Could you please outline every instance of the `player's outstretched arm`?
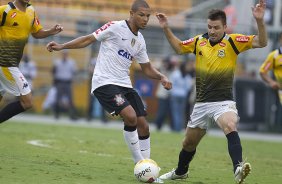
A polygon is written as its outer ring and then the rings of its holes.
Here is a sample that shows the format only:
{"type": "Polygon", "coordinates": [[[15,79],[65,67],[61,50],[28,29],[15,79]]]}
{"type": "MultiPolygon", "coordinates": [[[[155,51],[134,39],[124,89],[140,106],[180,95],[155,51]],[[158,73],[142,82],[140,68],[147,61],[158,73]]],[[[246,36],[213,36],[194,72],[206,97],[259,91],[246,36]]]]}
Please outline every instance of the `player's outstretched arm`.
{"type": "Polygon", "coordinates": [[[269,76],[267,72],[266,73],[264,72],[260,72],[260,75],[261,77],[272,89],[277,90],[282,89],[282,88],[279,84],[279,83],[274,80],[269,76]]]}
{"type": "Polygon", "coordinates": [[[146,63],[144,63],[140,64],[141,67],[144,74],[149,77],[153,79],[155,79],[160,80],[162,85],[163,85],[164,88],[168,90],[172,88],[172,84],[167,77],[158,71],[152,66],[150,62],[146,63]]]}
{"type": "Polygon", "coordinates": [[[265,0],[260,0],[258,4],[257,3],[255,7],[252,7],[252,12],[255,19],[257,23],[258,29],[258,34],[253,40],[252,47],[255,48],[259,48],[264,47],[267,45],[267,41],[268,39],[265,25],[264,20],[264,16],[266,7],[266,3],[265,0]]]}
{"type": "Polygon", "coordinates": [[[164,32],[166,37],[170,44],[177,54],[181,54],[181,40],[176,37],[173,33],[169,27],[168,22],[167,16],[165,14],[161,13],[157,13],[156,16],[159,21],[160,25],[164,32]]]}
{"type": "Polygon", "coordinates": [[[62,30],[63,32],[63,28],[60,24],[56,24],[56,25],[49,29],[45,30],[46,29],[41,29],[37,32],[36,33],[32,33],[32,36],[37,39],[45,38],[52,35],[55,35],[61,32],[62,30]]]}
{"type": "Polygon", "coordinates": [[[48,43],[46,47],[49,52],[62,50],[63,49],[76,49],[83,48],[87,46],[96,41],[96,39],[93,34],[89,34],[89,35],[79,37],[75,39],[63,44],[59,44],[53,41],[49,43],[48,43]]]}

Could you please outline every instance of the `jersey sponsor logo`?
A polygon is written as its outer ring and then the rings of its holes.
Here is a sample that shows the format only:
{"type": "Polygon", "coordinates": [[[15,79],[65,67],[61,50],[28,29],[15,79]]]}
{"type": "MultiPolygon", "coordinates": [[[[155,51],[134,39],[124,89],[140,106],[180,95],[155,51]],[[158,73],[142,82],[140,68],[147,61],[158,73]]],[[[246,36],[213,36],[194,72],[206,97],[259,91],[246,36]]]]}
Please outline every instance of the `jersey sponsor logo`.
{"type": "Polygon", "coordinates": [[[206,41],[202,41],[199,45],[202,46],[204,46],[208,43],[206,41]]]}
{"type": "Polygon", "coordinates": [[[119,55],[127,59],[132,61],[133,60],[133,56],[129,53],[123,50],[119,50],[118,52],[118,56],[119,55]]]}
{"type": "Polygon", "coordinates": [[[119,95],[115,95],[114,101],[115,100],[117,106],[120,106],[124,104],[125,102],[124,98],[120,95],[122,94],[117,94],[119,95]]]}
{"type": "Polygon", "coordinates": [[[111,26],[111,25],[115,23],[111,21],[112,22],[109,22],[107,23],[97,30],[95,32],[97,35],[101,32],[105,30],[111,26]]]}
{"type": "Polygon", "coordinates": [[[226,43],[222,42],[220,42],[219,45],[223,47],[227,46],[226,45],[226,43]]]}
{"type": "Polygon", "coordinates": [[[224,58],[226,54],[225,55],[225,50],[221,49],[223,50],[218,50],[218,57],[223,58],[224,58]]]}
{"type": "Polygon", "coordinates": [[[194,40],[194,38],[191,38],[182,42],[182,45],[187,45],[193,42],[194,40]]]}
{"type": "Polygon", "coordinates": [[[250,39],[250,37],[246,36],[236,36],[235,40],[238,42],[240,42],[244,43],[249,41],[250,39]]]}
{"type": "Polygon", "coordinates": [[[16,17],[17,13],[15,12],[13,12],[11,16],[11,18],[12,18],[16,17]]]}

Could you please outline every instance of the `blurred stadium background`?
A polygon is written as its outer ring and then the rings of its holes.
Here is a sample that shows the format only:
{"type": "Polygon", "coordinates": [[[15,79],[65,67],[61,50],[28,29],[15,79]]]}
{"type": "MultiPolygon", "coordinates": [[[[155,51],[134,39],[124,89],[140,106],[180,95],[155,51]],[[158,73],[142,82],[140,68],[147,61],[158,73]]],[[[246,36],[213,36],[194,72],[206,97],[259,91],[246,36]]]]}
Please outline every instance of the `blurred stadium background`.
{"type": "MultiPolygon", "coordinates": [[[[36,40],[31,37],[25,51],[37,65],[38,73],[36,78],[33,83],[34,104],[33,113],[43,113],[42,108],[42,104],[48,90],[51,88],[53,79],[51,69],[53,65],[53,60],[59,57],[61,53],[49,53],[45,48],[46,44],[52,40],[59,42],[63,42],[68,41],[76,37],[91,33],[108,21],[113,20],[120,20],[128,18],[131,4],[133,0],[58,0],[32,0],[31,2],[34,6],[40,19],[41,24],[46,28],[58,23],[64,26],[64,31],[56,36],[40,40],[36,40]]],[[[256,33],[256,26],[251,11],[251,7],[258,1],[254,0],[193,0],[147,0],[153,10],[147,29],[142,31],[147,44],[148,53],[151,60],[156,66],[161,64],[161,60],[169,55],[173,55],[174,53],[164,36],[154,15],[155,12],[163,12],[169,15],[170,24],[176,34],[183,40],[198,34],[206,33],[206,18],[208,11],[212,8],[223,8],[231,7],[236,10],[227,12],[228,17],[236,17],[229,22],[230,31],[246,34],[256,33]]],[[[235,85],[236,98],[243,128],[259,130],[276,130],[282,123],[276,122],[276,105],[274,96],[269,88],[265,86],[259,77],[258,73],[259,67],[271,50],[277,47],[277,38],[282,29],[282,0],[267,0],[267,10],[265,19],[269,36],[269,43],[267,47],[262,49],[257,49],[241,54],[238,60],[237,77],[235,85]]],[[[88,85],[89,81],[87,68],[90,59],[97,54],[99,48],[99,44],[95,44],[84,49],[69,51],[71,57],[76,60],[79,71],[75,78],[73,90],[75,105],[79,111],[81,117],[85,117],[86,110],[88,105],[89,86],[88,85]]],[[[156,81],[148,81],[140,74],[138,66],[133,66],[132,71],[134,74],[132,79],[135,81],[142,79],[145,85],[149,85],[143,96],[148,108],[149,119],[152,120],[157,109],[157,105],[155,95],[156,85],[156,81]]],[[[181,60],[185,61],[195,59],[192,55],[181,56],[181,60]]],[[[6,4],[9,0],[1,0],[1,5],[6,4]]]]}

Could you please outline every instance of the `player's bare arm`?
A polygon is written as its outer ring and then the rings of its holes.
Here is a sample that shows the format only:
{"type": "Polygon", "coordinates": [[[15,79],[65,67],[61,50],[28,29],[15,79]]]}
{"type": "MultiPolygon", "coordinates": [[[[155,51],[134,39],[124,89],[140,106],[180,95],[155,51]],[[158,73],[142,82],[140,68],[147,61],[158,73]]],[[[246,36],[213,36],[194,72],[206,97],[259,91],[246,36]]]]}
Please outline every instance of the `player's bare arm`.
{"type": "Polygon", "coordinates": [[[172,84],[167,77],[158,71],[154,68],[152,67],[151,63],[147,62],[149,63],[140,64],[141,67],[144,74],[149,77],[153,79],[155,79],[160,80],[162,85],[163,85],[164,88],[168,90],[172,88],[172,84]]]}
{"type": "Polygon", "coordinates": [[[280,84],[271,78],[268,74],[268,72],[260,72],[260,75],[262,78],[272,89],[277,90],[282,89],[282,85],[281,87],[280,84]]]}
{"type": "Polygon", "coordinates": [[[165,14],[161,13],[157,13],[156,16],[159,21],[159,23],[164,32],[166,37],[168,40],[170,44],[173,48],[177,54],[181,54],[181,40],[176,37],[173,33],[169,27],[168,22],[167,16],[165,14]]]}
{"type": "Polygon", "coordinates": [[[89,35],[79,37],[75,39],[63,44],[59,44],[53,41],[49,43],[48,43],[46,47],[49,52],[62,50],[63,49],[77,49],[86,47],[92,43],[96,41],[96,39],[93,34],[89,34],[89,35]]]}
{"type": "Polygon", "coordinates": [[[264,21],[264,16],[266,7],[266,3],[265,0],[260,0],[258,4],[257,3],[255,7],[252,7],[252,12],[255,19],[257,23],[258,29],[258,34],[253,40],[252,47],[254,48],[258,48],[265,47],[267,44],[267,34],[264,21]]]}
{"type": "Polygon", "coordinates": [[[49,29],[45,30],[46,29],[41,29],[37,32],[32,34],[33,37],[37,39],[45,38],[52,35],[55,35],[63,31],[63,27],[59,24],[56,24],[56,25],[49,29]]]}

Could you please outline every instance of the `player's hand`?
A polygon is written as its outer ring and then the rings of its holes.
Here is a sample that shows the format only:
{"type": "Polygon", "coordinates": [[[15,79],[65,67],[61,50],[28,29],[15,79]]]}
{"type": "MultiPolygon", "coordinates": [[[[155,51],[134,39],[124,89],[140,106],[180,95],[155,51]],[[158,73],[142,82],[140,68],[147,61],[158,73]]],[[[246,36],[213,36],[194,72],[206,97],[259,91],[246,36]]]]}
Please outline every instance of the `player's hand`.
{"type": "Polygon", "coordinates": [[[51,41],[53,42],[49,42],[46,47],[49,52],[62,50],[63,49],[63,45],[61,44],[55,43],[57,42],[51,41]]]}
{"type": "Polygon", "coordinates": [[[270,83],[270,87],[275,90],[277,90],[281,89],[281,87],[278,82],[274,81],[270,83]]]}
{"type": "Polygon", "coordinates": [[[162,13],[156,13],[156,16],[159,21],[161,27],[163,28],[168,27],[168,20],[166,15],[162,13]]]}
{"type": "Polygon", "coordinates": [[[53,35],[57,34],[63,31],[63,27],[59,24],[54,25],[56,26],[52,26],[54,27],[50,29],[52,30],[50,30],[52,34],[53,35]]]}
{"type": "Polygon", "coordinates": [[[163,76],[161,79],[161,83],[165,89],[170,90],[172,88],[172,84],[168,79],[166,76],[163,76]]]}
{"type": "Polygon", "coordinates": [[[252,12],[255,19],[259,20],[263,20],[264,14],[265,14],[266,4],[265,0],[259,0],[259,3],[255,5],[257,6],[253,7],[252,8],[252,12]]]}

